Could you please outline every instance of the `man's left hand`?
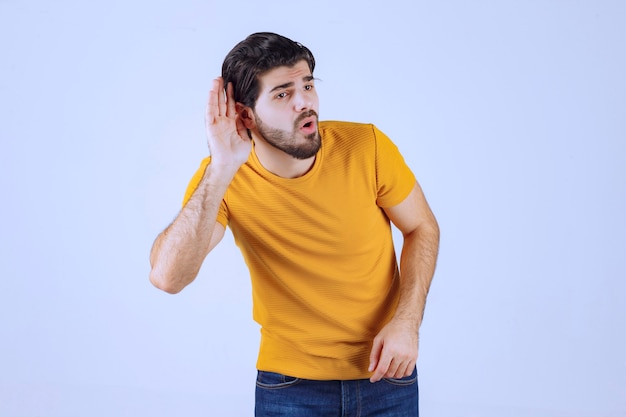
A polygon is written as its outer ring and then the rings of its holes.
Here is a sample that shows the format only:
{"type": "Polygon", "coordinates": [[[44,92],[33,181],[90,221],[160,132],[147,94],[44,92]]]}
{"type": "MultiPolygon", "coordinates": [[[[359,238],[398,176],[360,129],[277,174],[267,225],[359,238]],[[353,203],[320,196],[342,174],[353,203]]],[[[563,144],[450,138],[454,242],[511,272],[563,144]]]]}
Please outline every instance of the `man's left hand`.
{"type": "Polygon", "coordinates": [[[370,359],[369,371],[374,372],[369,381],[373,383],[379,381],[383,378],[401,378],[410,375],[413,371],[416,364],[418,353],[418,341],[419,339],[415,324],[410,320],[405,320],[394,318],[385,326],[374,339],[370,359]]]}

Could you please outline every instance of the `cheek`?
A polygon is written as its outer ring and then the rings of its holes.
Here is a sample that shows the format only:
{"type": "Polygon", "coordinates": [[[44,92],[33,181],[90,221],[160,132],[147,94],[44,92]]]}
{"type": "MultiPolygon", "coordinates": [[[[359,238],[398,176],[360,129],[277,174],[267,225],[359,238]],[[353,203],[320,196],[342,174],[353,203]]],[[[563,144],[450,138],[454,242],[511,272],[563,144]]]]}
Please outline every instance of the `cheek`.
{"type": "Polygon", "coordinates": [[[275,110],[271,111],[267,111],[263,113],[258,114],[262,121],[266,124],[272,127],[282,129],[284,130],[292,128],[292,124],[288,115],[287,112],[279,110],[275,110]]]}
{"type": "Polygon", "coordinates": [[[312,104],[313,109],[317,112],[319,111],[319,99],[316,93],[315,95],[312,104]]]}

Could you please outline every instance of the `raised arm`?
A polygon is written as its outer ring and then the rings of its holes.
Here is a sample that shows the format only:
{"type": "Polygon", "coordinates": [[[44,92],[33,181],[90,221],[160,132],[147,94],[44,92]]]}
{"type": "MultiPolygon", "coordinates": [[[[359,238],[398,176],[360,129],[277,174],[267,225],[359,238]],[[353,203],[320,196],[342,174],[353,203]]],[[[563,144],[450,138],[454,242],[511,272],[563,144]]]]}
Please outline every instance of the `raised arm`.
{"type": "Polygon", "coordinates": [[[195,279],[206,256],[219,242],[224,234],[224,227],[216,221],[219,208],[224,195],[232,179],[242,164],[247,161],[252,146],[243,123],[236,111],[236,107],[233,97],[233,87],[229,83],[225,97],[223,80],[219,78],[214,81],[209,96],[206,117],[207,140],[211,155],[211,160],[196,190],[174,220],[155,240],[150,255],[151,270],[150,281],[158,288],[172,294],[180,291],[195,279]]]}

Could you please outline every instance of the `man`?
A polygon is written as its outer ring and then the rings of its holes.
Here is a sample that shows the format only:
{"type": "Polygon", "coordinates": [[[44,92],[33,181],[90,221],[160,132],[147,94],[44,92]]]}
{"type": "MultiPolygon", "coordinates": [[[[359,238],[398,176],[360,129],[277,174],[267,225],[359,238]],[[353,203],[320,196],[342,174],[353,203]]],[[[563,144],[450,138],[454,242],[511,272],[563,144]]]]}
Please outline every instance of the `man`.
{"type": "Polygon", "coordinates": [[[210,157],[205,159],[189,185],[182,209],[174,221],[157,237],[151,252],[151,283],[166,292],[177,293],[194,280],[207,254],[218,244],[229,226],[250,270],[253,293],[253,316],[261,326],[255,411],[257,416],[418,416],[418,391],[416,365],[418,350],[418,333],[437,257],[439,237],[438,225],[417,182],[393,143],[373,125],[318,121],[319,104],[313,74],[315,60],[308,48],[274,33],[254,33],[240,43],[225,57],[221,77],[214,80],[207,107],[206,124],[210,157]],[[399,269],[395,258],[390,221],[402,232],[404,238],[399,269]]]}

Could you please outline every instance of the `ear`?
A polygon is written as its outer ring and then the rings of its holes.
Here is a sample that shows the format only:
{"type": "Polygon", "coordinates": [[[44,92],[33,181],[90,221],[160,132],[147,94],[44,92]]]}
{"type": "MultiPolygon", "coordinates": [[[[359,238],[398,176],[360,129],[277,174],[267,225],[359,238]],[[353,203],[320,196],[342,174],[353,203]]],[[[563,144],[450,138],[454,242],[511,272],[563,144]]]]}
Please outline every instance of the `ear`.
{"type": "Polygon", "coordinates": [[[252,129],[256,128],[256,124],[252,108],[245,106],[241,103],[237,102],[235,106],[236,107],[236,111],[239,116],[247,129],[252,129]]]}

